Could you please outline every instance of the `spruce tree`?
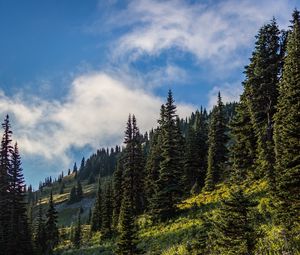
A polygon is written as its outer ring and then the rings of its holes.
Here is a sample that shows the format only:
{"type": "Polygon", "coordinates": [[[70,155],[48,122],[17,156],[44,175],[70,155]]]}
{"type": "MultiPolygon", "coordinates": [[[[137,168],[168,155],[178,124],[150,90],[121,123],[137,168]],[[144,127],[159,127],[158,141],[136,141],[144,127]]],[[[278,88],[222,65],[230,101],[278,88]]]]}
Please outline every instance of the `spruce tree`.
{"type": "Polygon", "coordinates": [[[83,191],[82,186],[80,180],[77,181],[76,195],[76,199],[77,201],[81,201],[83,197],[83,191]]]}
{"type": "Polygon", "coordinates": [[[205,181],[205,190],[212,191],[217,183],[224,177],[225,168],[225,164],[227,161],[228,151],[226,146],[228,141],[228,137],[226,133],[225,117],[224,110],[224,106],[222,102],[221,96],[219,91],[218,96],[218,100],[217,105],[213,108],[209,125],[209,134],[208,141],[209,145],[208,154],[208,166],[207,175],[205,181]]]}
{"type": "Polygon", "coordinates": [[[9,203],[10,205],[9,188],[9,180],[10,182],[9,170],[11,167],[11,162],[10,157],[12,150],[12,144],[11,146],[12,138],[11,140],[12,132],[10,129],[9,116],[7,115],[2,126],[4,133],[2,137],[0,153],[0,209],[1,207],[0,214],[0,248],[1,246],[0,253],[2,255],[6,254],[8,239],[8,234],[7,229],[9,229],[10,220],[9,203]]]}
{"type": "Polygon", "coordinates": [[[130,115],[129,116],[125,133],[125,137],[124,142],[126,146],[124,150],[123,166],[124,168],[122,186],[122,190],[126,189],[133,193],[131,195],[133,206],[133,211],[135,215],[140,214],[144,209],[144,193],[143,188],[144,176],[143,172],[144,168],[143,163],[143,155],[141,143],[141,136],[138,128],[136,124],[136,120],[133,114],[132,119],[130,115]],[[129,184],[130,188],[127,187],[129,184]]]}
{"type": "Polygon", "coordinates": [[[256,37],[257,39],[255,49],[250,60],[250,64],[246,68],[245,72],[246,76],[245,87],[247,102],[251,120],[257,141],[257,166],[260,174],[268,179],[271,190],[274,190],[275,186],[274,166],[275,164],[274,145],[273,136],[273,129],[274,123],[273,118],[276,108],[278,93],[278,81],[279,81],[282,63],[282,54],[280,40],[280,33],[275,20],[274,18],[270,23],[263,26],[256,37]]]}
{"type": "Polygon", "coordinates": [[[208,117],[206,111],[206,110],[201,107],[200,111],[196,111],[195,116],[195,121],[194,125],[195,133],[195,142],[196,146],[195,146],[197,157],[197,161],[198,174],[195,185],[198,185],[199,189],[203,188],[205,184],[205,180],[207,168],[207,164],[208,144],[208,128],[207,121],[208,117]]]}
{"type": "Polygon", "coordinates": [[[151,212],[155,219],[163,221],[173,216],[176,211],[176,204],[182,196],[182,178],[183,174],[182,142],[181,132],[176,122],[176,108],[171,91],[169,91],[167,101],[164,107],[163,116],[161,116],[160,124],[161,132],[161,138],[162,160],[160,164],[159,174],[159,178],[156,184],[156,190],[155,195],[152,201],[152,208],[151,212]]]}
{"type": "Polygon", "coordinates": [[[120,231],[117,243],[117,247],[116,254],[119,255],[134,255],[139,254],[139,252],[136,246],[137,240],[136,232],[136,228],[134,220],[133,203],[133,201],[131,197],[132,190],[130,190],[131,185],[126,185],[124,189],[123,197],[122,202],[120,213],[120,217],[119,221],[120,227],[120,231]]]}
{"type": "Polygon", "coordinates": [[[79,209],[78,213],[76,225],[74,233],[73,244],[76,249],[79,249],[81,245],[81,241],[82,235],[81,230],[82,232],[81,227],[81,213],[79,209]]]}
{"type": "Polygon", "coordinates": [[[198,180],[199,176],[199,167],[198,169],[199,163],[198,165],[199,160],[197,151],[196,136],[193,126],[189,125],[187,133],[185,148],[184,163],[184,168],[183,183],[187,194],[190,194],[189,193],[194,185],[198,180]]]}
{"type": "Polygon", "coordinates": [[[27,213],[25,205],[25,184],[21,166],[21,159],[20,157],[17,143],[16,143],[12,152],[11,159],[11,168],[9,169],[10,183],[9,188],[10,202],[9,206],[10,216],[10,225],[7,230],[9,234],[9,239],[7,244],[8,248],[7,253],[12,255],[17,254],[32,254],[31,234],[28,223],[27,213]]]}
{"type": "Polygon", "coordinates": [[[147,206],[150,211],[152,206],[151,204],[156,191],[156,182],[158,181],[159,175],[159,166],[162,158],[161,155],[160,141],[161,137],[160,130],[159,128],[155,130],[154,130],[151,136],[150,141],[150,147],[146,162],[145,171],[146,178],[145,179],[145,193],[147,200],[147,206]]]}
{"type": "Polygon", "coordinates": [[[71,189],[69,197],[69,199],[68,203],[71,204],[76,202],[77,200],[76,188],[74,185],[71,189]]]}
{"type": "Polygon", "coordinates": [[[230,147],[230,163],[231,161],[233,171],[231,175],[233,182],[239,182],[248,178],[249,177],[253,178],[257,178],[258,175],[255,170],[255,166],[257,156],[256,153],[256,139],[252,123],[251,122],[250,114],[247,106],[247,102],[245,94],[247,91],[245,90],[243,94],[240,98],[240,101],[238,105],[236,110],[236,114],[231,122],[230,121],[231,134],[233,142],[230,147]]]}
{"type": "Polygon", "coordinates": [[[295,10],[293,14],[292,26],[288,36],[287,47],[287,54],[284,61],[283,76],[279,86],[279,95],[277,109],[275,116],[275,141],[276,163],[276,188],[277,190],[276,195],[279,201],[278,208],[278,215],[280,220],[284,225],[288,231],[295,230],[297,225],[299,228],[300,220],[299,214],[300,208],[300,158],[299,154],[300,148],[299,138],[300,122],[299,116],[300,108],[300,22],[300,18],[299,11],[295,10]]]}
{"type": "Polygon", "coordinates": [[[120,157],[117,162],[116,169],[114,172],[113,177],[113,221],[112,223],[114,228],[117,228],[118,224],[120,211],[122,199],[122,178],[124,169],[123,168],[123,155],[120,155],[120,157]]]}
{"type": "Polygon", "coordinates": [[[101,182],[101,178],[99,175],[98,184],[98,188],[95,202],[92,213],[91,224],[91,231],[93,232],[98,231],[101,229],[102,223],[102,203],[103,205],[101,182]]]}
{"type": "Polygon", "coordinates": [[[45,222],[43,216],[41,200],[40,198],[38,208],[38,213],[36,221],[35,234],[34,243],[38,254],[45,254],[47,247],[46,243],[47,243],[46,237],[45,226],[45,222]]]}
{"type": "Polygon", "coordinates": [[[131,255],[138,254],[138,251],[136,247],[136,228],[134,218],[141,209],[136,206],[143,201],[139,200],[142,199],[141,194],[134,193],[139,190],[141,186],[142,182],[142,176],[140,171],[142,171],[142,156],[141,143],[139,131],[136,125],[136,121],[133,115],[133,120],[129,114],[129,116],[125,133],[125,141],[126,147],[124,151],[124,168],[122,184],[122,199],[119,217],[119,235],[117,245],[117,255],[131,255]]]}
{"type": "Polygon", "coordinates": [[[53,250],[58,243],[59,241],[59,233],[57,225],[57,213],[53,200],[52,189],[51,191],[49,201],[49,206],[46,215],[46,221],[45,225],[46,239],[47,250],[47,254],[52,254],[53,252],[53,250]]]}
{"type": "Polygon", "coordinates": [[[228,199],[222,201],[221,206],[218,217],[216,219],[215,224],[214,222],[215,227],[216,249],[219,254],[230,254],[249,255],[254,254],[257,237],[253,224],[253,219],[251,213],[252,208],[256,206],[256,203],[252,202],[244,193],[242,187],[232,188],[230,195],[228,199]]]}
{"type": "Polygon", "coordinates": [[[108,182],[105,188],[104,199],[104,201],[102,207],[102,222],[101,229],[102,237],[105,239],[111,238],[112,234],[112,215],[113,211],[112,204],[112,187],[111,182],[108,182]]]}

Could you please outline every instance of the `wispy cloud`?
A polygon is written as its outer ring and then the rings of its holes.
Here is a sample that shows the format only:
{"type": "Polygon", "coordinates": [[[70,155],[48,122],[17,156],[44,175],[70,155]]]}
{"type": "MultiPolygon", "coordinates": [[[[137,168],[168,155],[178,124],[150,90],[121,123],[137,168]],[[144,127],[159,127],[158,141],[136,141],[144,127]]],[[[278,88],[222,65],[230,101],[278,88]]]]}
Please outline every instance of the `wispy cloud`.
{"type": "Polygon", "coordinates": [[[293,1],[286,2],[284,1],[252,1],[248,0],[240,1],[236,0],[209,2],[209,5],[202,2],[198,2],[191,4],[186,1],[177,0],[171,1],[145,0],[135,0],[130,2],[127,8],[122,12],[116,14],[112,19],[107,21],[107,25],[119,27],[122,26],[129,28],[119,39],[113,48],[115,58],[124,58],[128,61],[134,61],[144,56],[156,56],[165,50],[173,47],[184,52],[189,52],[196,56],[197,60],[202,63],[205,61],[214,65],[215,68],[224,69],[233,68],[241,64],[242,57],[239,51],[245,48],[249,48],[249,44],[253,41],[254,36],[259,27],[275,16],[278,20],[280,24],[286,25],[293,6],[293,1]]]}

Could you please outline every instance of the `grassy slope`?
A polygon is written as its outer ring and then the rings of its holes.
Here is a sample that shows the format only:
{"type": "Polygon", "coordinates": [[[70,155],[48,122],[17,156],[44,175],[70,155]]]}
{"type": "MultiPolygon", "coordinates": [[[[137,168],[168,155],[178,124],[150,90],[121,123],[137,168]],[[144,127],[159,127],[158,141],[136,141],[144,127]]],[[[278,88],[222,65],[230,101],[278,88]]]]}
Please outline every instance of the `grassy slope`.
{"type": "MultiPolygon", "coordinates": [[[[202,216],[205,215],[211,218],[215,217],[213,212],[217,211],[220,200],[227,197],[229,193],[229,187],[225,184],[220,184],[213,193],[202,192],[183,201],[178,207],[180,212],[178,216],[168,222],[157,225],[153,225],[150,218],[146,215],[142,215],[138,220],[139,232],[139,241],[138,245],[146,254],[181,255],[190,255],[197,254],[196,249],[202,226],[202,216]]],[[[71,205],[66,204],[71,187],[75,184],[72,176],[65,177],[66,187],[63,194],[55,194],[54,199],[57,204],[57,208],[59,212],[59,224],[62,226],[69,226],[75,220],[78,209],[82,206],[84,210],[83,217],[83,222],[87,217],[89,209],[92,205],[96,190],[96,184],[88,185],[83,181],[84,197],[82,202],[71,205]]],[[[101,241],[101,236],[100,232],[90,237],[89,226],[84,224],[84,246],[79,250],[73,250],[68,240],[63,242],[58,249],[60,253],[67,254],[111,254],[115,247],[115,239],[108,242],[101,241]]],[[[271,222],[265,221],[257,224],[257,230],[266,236],[260,239],[258,245],[258,251],[264,249],[272,249],[279,252],[273,252],[268,254],[281,254],[280,250],[284,245],[284,241],[281,234],[281,229],[273,226],[271,222]]],[[[266,195],[266,182],[262,181],[258,181],[245,186],[245,190],[258,204],[257,209],[258,215],[266,219],[272,210],[270,199],[266,195]]],[[[42,203],[47,204],[47,196],[51,189],[47,188],[44,193],[42,203]]],[[[62,231],[67,240],[70,233],[70,227],[65,227],[62,231]]],[[[55,184],[53,188],[54,192],[58,192],[59,186],[55,184]]]]}

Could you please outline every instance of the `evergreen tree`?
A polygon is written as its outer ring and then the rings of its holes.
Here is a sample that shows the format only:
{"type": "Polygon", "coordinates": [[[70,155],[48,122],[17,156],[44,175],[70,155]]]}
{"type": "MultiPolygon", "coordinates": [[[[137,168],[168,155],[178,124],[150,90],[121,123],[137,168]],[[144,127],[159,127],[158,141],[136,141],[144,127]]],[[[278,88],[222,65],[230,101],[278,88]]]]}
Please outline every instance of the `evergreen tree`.
{"type": "Polygon", "coordinates": [[[249,111],[251,120],[257,141],[257,162],[260,175],[267,177],[272,190],[274,190],[275,186],[274,166],[275,162],[273,132],[274,123],[273,118],[276,108],[278,93],[278,87],[279,75],[281,71],[282,61],[282,54],[280,42],[280,32],[274,18],[270,23],[263,26],[259,31],[257,38],[255,49],[250,60],[251,62],[246,68],[245,74],[246,74],[245,88],[249,111]]]}
{"type": "Polygon", "coordinates": [[[215,223],[215,227],[216,247],[219,254],[230,254],[249,255],[254,254],[255,244],[257,240],[257,236],[254,229],[253,225],[253,221],[251,213],[252,208],[256,206],[256,203],[253,203],[244,193],[241,187],[232,190],[228,199],[222,201],[220,211],[215,223]]]}
{"type": "Polygon", "coordinates": [[[83,191],[82,186],[80,180],[77,181],[76,195],[76,199],[77,201],[81,201],[83,197],[83,191]]]}
{"type": "Polygon", "coordinates": [[[199,188],[203,188],[205,184],[205,180],[207,168],[207,164],[208,144],[208,129],[207,120],[208,118],[206,110],[201,107],[200,112],[196,110],[195,117],[195,124],[194,122],[195,130],[195,142],[196,146],[195,146],[198,166],[197,165],[198,171],[198,176],[195,184],[199,186],[199,188]]]}
{"type": "Polygon", "coordinates": [[[1,207],[0,214],[0,255],[5,255],[6,254],[8,239],[8,234],[7,229],[9,229],[10,217],[9,206],[10,202],[9,193],[9,180],[10,182],[9,170],[11,167],[11,162],[10,157],[12,150],[12,144],[11,146],[12,138],[11,140],[12,132],[10,129],[9,116],[7,115],[2,126],[4,130],[4,133],[2,137],[0,153],[0,209],[1,207]]]}
{"type": "Polygon", "coordinates": [[[231,176],[234,182],[238,182],[245,179],[249,177],[253,178],[257,176],[255,169],[256,155],[256,139],[248,108],[245,94],[247,91],[245,90],[243,94],[240,98],[240,101],[238,105],[236,110],[236,114],[230,124],[231,130],[231,134],[233,142],[230,147],[230,160],[232,164],[233,172],[231,176]]]}
{"type": "Polygon", "coordinates": [[[176,108],[171,91],[169,91],[167,101],[164,107],[161,118],[160,123],[162,142],[161,146],[162,152],[162,160],[160,164],[159,174],[159,178],[156,184],[156,190],[154,198],[152,200],[152,208],[151,212],[155,219],[160,220],[165,220],[173,216],[176,210],[176,204],[180,199],[182,195],[182,189],[181,182],[183,173],[182,172],[182,139],[181,132],[176,123],[176,108]]]}
{"type": "Polygon", "coordinates": [[[112,202],[112,187],[111,182],[108,182],[105,188],[104,202],[102,208],[102,221],[101,230],[102,236],[104,239],[111,238],[112,234],[112,215],[113,211],[112,202]]]}
{"type": "Polygon", "coordinates": [[[98,183],[98,187],[97,194],[95,202],[93,209],[91,221],[91,230],[92,232],[100,230],[102,225],[102,203],[103,205],[102,197],[101,178],[99,175],[98,183]]]}
{"type": "Polygon", "coordinates": [[[11,168],[9,169],[10,183],[9,188],[10,202],[9,206],[10,216],[10,224],[8,230],[9,235],[8,244],[7,243],[8,249],[7,254],[15,255],[16,254],[32,254],[31,234],[28,223],[27,213],[25,205],[25,186],[24,179],[21,166],[21,160],[17,144],[16,143],[12,152],[11,161],[11,168]]]}
{"type": "Polygon", "coordinates": [[[46,215],[46,221],[45,226],[46,238],[47,250],[47,254],[52,254],[53,252],[54,247],[58,244],[59,240],[59,233],[57,225],[57,212],[54,205],[52,192],[51,190],[49,201],[49,206],[46,215]]]}
{"type": "Polygon", "coordinates": [[[228,141],[226,131],[224,109],[220,93],[219,91],[218,96],[218,101],[216,107],[215,105],[212,111],[209,127],[209,134],[208,141],[209,145],[208,154],[208,166],[207,175],[205,181],[205,189],[208,191],[212,191],[215,185],[220,181],[223,176],[224,179],[225,164],[227,160],[227,155],[228,153],[226,145],[228,141]]]}
{"type": "Polygon", "coordinates": [[[77,221],[74,233],[73,244],[76,249],[79,249],[81,245],[81,240],[82,236],[81,231],[81,214],[80,209],[78,212],[77,221]]]}
{"type": "Polygon", "coordinates": [[[64,193],[65,183],[63,180],[60,185],[59,194],[63,194],[64,193]]]}
{"type": "Polygon", "coordinates": [[[195,143],[196,139],[196,136],[194,128],[190,125],[188,128],[186,140],[185,150],[184,161],[184,169],[183,182],[187,195],[191,190],[191,189],[196,182],[198,181],[199,175],[199,171],[198,164],[199,160],[197,152],[197,144],[195,143]]]}
{"type": "Polygon", "coordinates": [[[279,95],[277,108],[277,112],[275,116],[275,138],[276,160],[277,190],[276,194],[279,201],[278,210],[278,215],[281,221],[285,226],[288,231],[296,230],[295,226],[299,227],[300,221],[299,215],[300,207],[300,158],[299,154],[300,148],[299,138],[300,122],[299,116],[300,108],[300,21],[299,11],[295,10],[293,14],[292,27],[288,35],[287,50],[287,54],[284,61],[283,76],[279,86],[279,95]]]}
{"type": "Polygon", "coordinates": [[[126,148],[124,149],[123,164],[124,169],[122,187],[123,190],[126,189],[132,192],[131,196],[133,205],[133,211],[135,215],[136,215],[142,212],[144,208],[144,197],[143,184],[144,180],[143,171],[143,154],[141,144],[141,136],[138,128],[136,124],[136,120],[134,114],[131,119],[130,115],[129,116],[127,124],[127,128],[125,132],[125,136],[124,143],[126,144],[126,148]],[[126,187],[123,186],[130,186],[130,188],[126,187]]]}
{"type": "Polygon", "coordinates": [[[116,169],[114,172],[113,177],[113,221],[112,223],[114,228],[117,228],[119,217],[122,199],[122,178],[124,169],[123,168],[123,155],[121,155],[117,162],[116,169]]]}
{"type": "Polygon", "coordinates": [[[77,174],[78,170],[76,162],[75,161],[73,168],[73,173],[77,174]]]}
{"type": "Polygon", "coordinates": [[[121,255],[134,255],[139,254],[138,250],[136,246],[137,241],[136,236],[136,227],[134,222],[133,201],[131,197],[132,190],[131,192],[130,188],[130,184],[129,186],[128,184],[124,190],[121,208],[120,213],[120,232],[117,244],[117,249],[116,254],[121,255]]]}
{"type": "Polygon", "coordinates": [[[159,128],[154,131],[153,132],[150,139],[150,147],[149,152],[146,163],[145,170],[146,174],[145,183],[145,193],[147,200],[147,206],[150,211],[152,206],[151,203],[154,197],[156,190],[156,182],[158,181],[159,175],[159,168],[162,157],[161,156],[161,147],[160,149],[161,140],[160,142],[161,136],[160,130],[159,128]]]}
{"type": "Polygon", "coordinates": [[[71,204],[76,202],[77,200],[76,188],[74,185],[71,189],[68,203],[71,204]]]}
{"type": "Polygon", "coordinates": [[[38,212],[37,221],[36,219],[35,236],[34,241],[36,249],[38,254],[45,254],[45,253],[47,249],[46,241],[47,243],[46,237],[45,226],[45,222],[43,216],[42,208],[41,199],[39,201],[38,212]]]}

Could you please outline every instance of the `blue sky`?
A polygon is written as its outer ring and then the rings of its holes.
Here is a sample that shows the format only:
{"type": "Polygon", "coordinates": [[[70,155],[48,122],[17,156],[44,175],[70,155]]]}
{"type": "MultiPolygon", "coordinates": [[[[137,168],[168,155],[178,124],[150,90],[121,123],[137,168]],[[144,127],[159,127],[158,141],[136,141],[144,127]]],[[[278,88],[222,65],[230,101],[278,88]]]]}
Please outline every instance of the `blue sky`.
{"type": "Polygon", "coordinates": [[[293,8],[300,7],[296,0],[280,1],[266,0],[260,1],[256,0],[200,1],[174,0],[170,1],[144,0],[120,1],[114,0],[90,1],[70,0],[48,0],[42,1],[0,0],[0,117],[10,114],[15,139],[20,144],[26,181],[37,185],[38,181],[49,175],[55,175],[71,166],[83,156],[88,156],[91,151],[103,146],[111,146],[122,143],[123,131],[128,113],[135,113],[142,131],[146,131],[156,124],[160,105],[163,101],[169,88],[173,90],[180,116],[184,117],[202,105],[210,109],[215,101],[217,91],[221,91],[224,101],[237,100],[242,89],[243,68],[247,63],[254,45],[254,37],[260,27],[275,16],[281,28],[287,28],[293,8]]]}

